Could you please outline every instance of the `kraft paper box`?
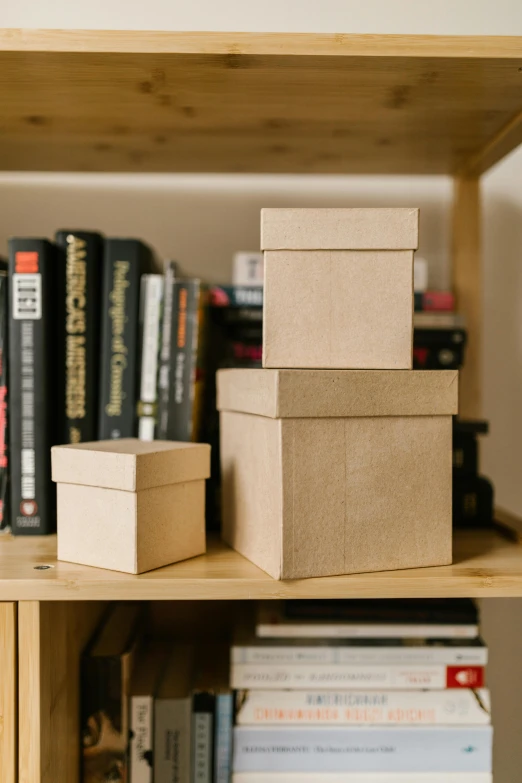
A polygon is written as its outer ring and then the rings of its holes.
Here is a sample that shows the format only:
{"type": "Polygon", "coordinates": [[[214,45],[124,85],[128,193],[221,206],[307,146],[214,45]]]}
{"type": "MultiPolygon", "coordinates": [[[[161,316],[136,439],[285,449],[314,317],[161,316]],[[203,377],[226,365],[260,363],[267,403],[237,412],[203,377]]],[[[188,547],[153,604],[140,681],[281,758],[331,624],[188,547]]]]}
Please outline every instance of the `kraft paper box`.
{"type": "Polygon", "coordinates": [[[418,245],[418,209],[263,209],[261,220],[262,247],[265,252],[263,330],[263,367],[272,368],[411,369],[413,349],[413,251],[418,245]]]}
{"type": "Polygon", "coordinates": [[[223,535],[226,542],[276,579],[290,579],[440,565],[452,563],[452,415],[457,414],[457,371],[368,371],[252,370],[221,370],[218,374],[218,407],[220,411],[223,535]]]}
{"type": "Polygon", "coordinates": [[[52,447],[52,478],[57,484],[58,559],[103,568],[137,574],[205,553],[205,480],[210,474],[210,445],[164,441],[145,442],[133,438],[52,447]]]}

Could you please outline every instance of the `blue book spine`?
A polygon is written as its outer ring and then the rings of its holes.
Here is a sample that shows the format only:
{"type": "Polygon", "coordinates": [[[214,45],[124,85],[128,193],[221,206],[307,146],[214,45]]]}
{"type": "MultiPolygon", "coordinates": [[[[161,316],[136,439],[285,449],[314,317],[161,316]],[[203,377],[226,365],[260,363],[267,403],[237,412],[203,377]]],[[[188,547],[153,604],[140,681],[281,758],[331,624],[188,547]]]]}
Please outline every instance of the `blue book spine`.
{"type": "Polygon", "coordinates": [[[407,727],[380,728],[373,726],[346,728],[271,728],[235,727],[234,732],[233,772],[291,772],[295,773],[316,772],[414,772],[490,772],[492,768],[492,726],[458,727],[407,727]]]}
{"type": "Polygon", "coordinates": [[[215,741],[215,783],[230,783],[232,762],[232,735],[233,713],[233,697],[232,693],[225,693],[216,695],[216,718],[215,741]]]}

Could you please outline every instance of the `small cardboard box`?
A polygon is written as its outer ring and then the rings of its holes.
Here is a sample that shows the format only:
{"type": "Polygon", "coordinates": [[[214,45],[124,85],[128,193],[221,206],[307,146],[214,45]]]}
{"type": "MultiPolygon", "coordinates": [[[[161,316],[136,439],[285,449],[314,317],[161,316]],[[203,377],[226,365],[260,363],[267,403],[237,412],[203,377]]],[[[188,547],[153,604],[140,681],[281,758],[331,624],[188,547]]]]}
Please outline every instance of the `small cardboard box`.
{"type": "Polygon", "coordinates": [[[103,568],[137,574],[205,553],[205,480],[210,474],[210,446],[203,444],[181,443],[165,441],[144,442],[132,438],[52,447],[52,478],[57,484],[58,559],[103,568]]]}
{"type": "Polygon", "coordinates": [[[457,412],[457,371],[363,371],[223,370],[218,373],[218,407],[220,411],[223,512],[223,539],[277,580],[450,564],[452,554],[452,415],[457,412]]]}
{"type": "Polygon", "coordinates": [[[263,209],[261,220],[262,247],[265,252],[263,334],[263,367],[272,368],[411,369],[413,333],[413,251],[418,245],[418,209],[263,209]]]}

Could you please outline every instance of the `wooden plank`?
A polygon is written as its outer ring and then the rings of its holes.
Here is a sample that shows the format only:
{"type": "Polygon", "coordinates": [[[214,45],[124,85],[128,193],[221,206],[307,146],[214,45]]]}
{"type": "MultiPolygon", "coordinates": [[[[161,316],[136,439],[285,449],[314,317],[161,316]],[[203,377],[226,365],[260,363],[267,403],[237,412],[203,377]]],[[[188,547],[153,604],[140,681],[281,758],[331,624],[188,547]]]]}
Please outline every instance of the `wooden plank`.
{"type": "Polygon", "coordinates": [[[462,172],[462,176],[477,176],[485,172],[522,143],[522,110],[511,118],[486,144],[481,150],[467,160],[464,165],[462,172]]]}
{"type": "Polygon", "coordinates": [[[81,652],[97,623],[104,605],[89,602],[76,604],[23,601],[19,606],[19,783],[79,783],[80,728],[79,723],[79,664],[81,652]]]}
{"type": "Polygon", "coordinates": [[[4,783],[16,783],[17,777],[17,723],[16,719],[17,709],[16,701],[17,689],[17,620],[15,603],[0,603],[0,750],[0,780],[4,783]]]}
{"type": "Polygon", "coordinates": [[[376,598],[425,597],[481,597],[522,596],[522,549],[495,531],[457,531],[454,540],[454,564],[447,566],[280,582],[273,579],[216,538],[210,538],[206,555],[137,576],[56,561],[56,541],[54,537],[0,541],[0,598],[8,600],[40,598],[47,601],[136,600],[242,600],[247,599],[368,597],[376,598]],[[48,571],[33,571],[40,564],[52,565],[48,571]]]}
{"type": "MultiPolygon", "coordinates": [[[[283,35],[52,31],[0,31],[0,170],[79,171],[338,173],[451,173],[462,171],[479,150],[484,150],[522,108],[522,37],[469,39],[405,36],[283,35]]],[[[501,150],[505,154],[518,137],[507,136],[501,150]]]]}
{"type": "Polygon", "coordinates": [[[477,418],[481,416],[482,400],[481,380],[482,364],[482,292],[480,180],[476,177],[455,179],[454,188],[453,217],[453,255],[452,272],[457,308],[465,317],[468,331],[468,343],[466,348],[464,368],[460,371],[459,404],[459,412],[462,417],[477,418]]]}
{"type": "Polygon", "coordinates": [[[470,57],[493,58],[507,58],[520,56],[522,36],[461,36],[286,33],[198,32],[173,32],[155,31],[20,29],[0,29],[0,51],[45,52],[153,53],[216,54],[276,54],[317,56],[346,55],[409,57],[465,58],[470,57]]]}

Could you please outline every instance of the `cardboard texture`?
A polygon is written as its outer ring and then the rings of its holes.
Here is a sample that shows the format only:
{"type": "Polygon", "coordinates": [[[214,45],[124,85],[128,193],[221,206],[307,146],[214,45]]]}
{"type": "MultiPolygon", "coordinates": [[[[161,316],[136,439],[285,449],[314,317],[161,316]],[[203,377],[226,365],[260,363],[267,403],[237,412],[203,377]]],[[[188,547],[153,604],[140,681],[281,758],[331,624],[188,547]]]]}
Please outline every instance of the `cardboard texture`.
{"type": "Polygon", "coordinates": [[[263,317],[263,366],[273,368],[349,368],[372,369],[412,369],[413,356],[413,251],[272,251],[265,253],[265,285],[263,317]]]}
{"type": "Polygon", "coordinates": [[[435,415],[455,415],[458,411],[458,374],[457,370],[427,371],[293,370],[225,369],[219,371],[217,381],[219,410],[236,411],[274,418],[414,416],[435,415]]]}
{"type": "Polygon", "coordinates": [[[58,559],[136,574],[205,553],[205,480],[210,474],[210,447],[205,444],[162,442],[140,442],[136,438],[56,447],[52,449],[53,480],[57,482],[58,559]]]}
{"type": "Polygon", "coordinates": [[[419,208],[263,208],[261,212],[261,250],[416,250],[418,245],[419,208]]]}
{"type": "MultiPolygon", "coordinates": [[[[452,414],[456,408],[457,392],[456,373],[431,373],[433,389],[442,388],[443,401],[433,394],[431,412],[422,386],[420,406],[406,377],[421,373],[400,373],[388,407],[384,392],[376,402],[369,389],[381,386],[379,377],[359,380],[357,414],[340,417],[338,412],[352,375],[381,376],[385,373],[345,373],[347,380],[340,384],[335,393],[320,395],[321,377],[327,386],[335,373],[316,373],[312,380],[304,371],[299,379],[288,379],[293,392],[315,388],[321,417],[306,416],[296,392],[294,418],[284,384],[279,384],[279,401],[273,401],[278,375],[267,380],[261,396],[272,393],[272,413],[284,404],[285,418],[272,418],[260,413],[259,400],[250,406],[244,387],[241,397],[249,409],[257,406],[256,414],[240,412],[237,398],[233,410],[227,410],[236,373],[224,370],[219,374],[223,495],[223,536],[228,543],[276,579],[289,579],[451,564],[452,529],[451,516],[452,457],[451,452],[452,414]],[[396,414],[400,378],[404,384],[404,398],[411,403],[411,410],[396,414]],[[334,416],[328,416],[327,399],[331,399],[334,416]],[[368,392],[366,414],[364,406],[365,383],[368,392]]],[[[243,370],[254,388],[256,371],[243,370]]],[[[315,405],[308,403],[303,407],[313,412],[315,405]]]]}

